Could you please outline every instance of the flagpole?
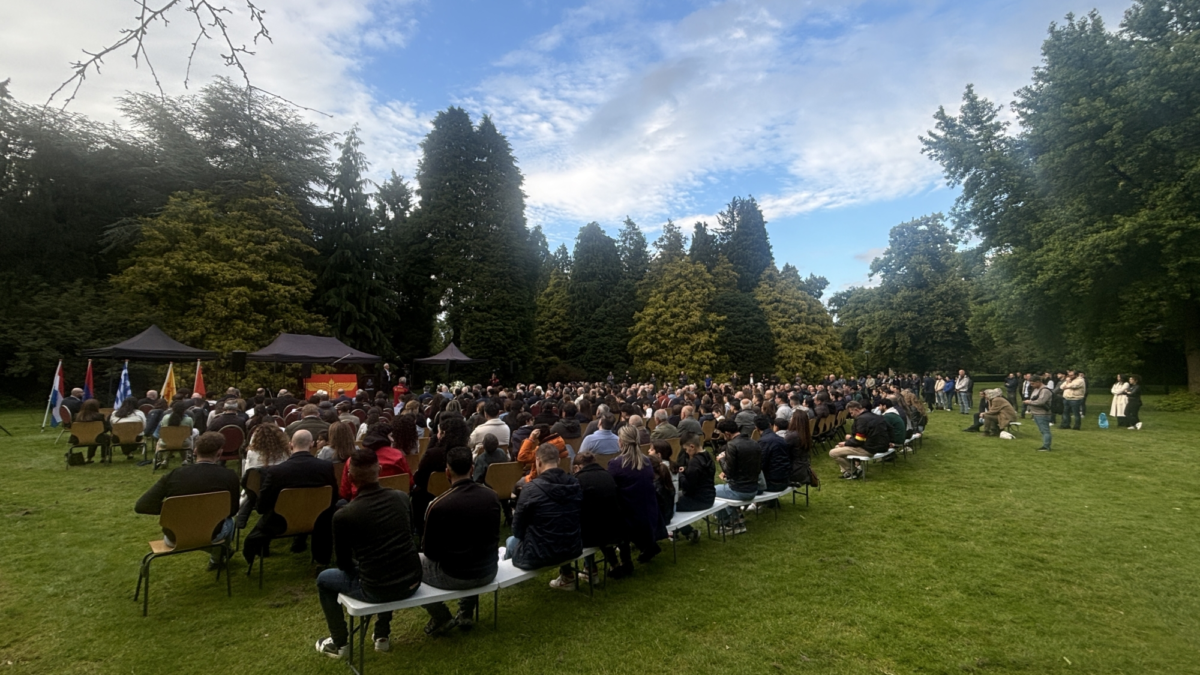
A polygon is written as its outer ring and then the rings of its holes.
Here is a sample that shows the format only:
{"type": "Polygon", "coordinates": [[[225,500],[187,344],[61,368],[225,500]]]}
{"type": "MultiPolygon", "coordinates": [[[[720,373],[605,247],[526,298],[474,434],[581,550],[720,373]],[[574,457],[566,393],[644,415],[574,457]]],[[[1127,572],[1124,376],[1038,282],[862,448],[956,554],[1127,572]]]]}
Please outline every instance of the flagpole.
{"type": "MultiPolygon", "coordinates": [[[[44,432],[47,421],[48,421],[54,394],[56,390],[56,386],[52,385],[52,391],[48,396],[46,410],[40,432],[44,432]]],[[[56,379],[61,371],[62,360],[60,358],[55,374],[56,379]]]]}

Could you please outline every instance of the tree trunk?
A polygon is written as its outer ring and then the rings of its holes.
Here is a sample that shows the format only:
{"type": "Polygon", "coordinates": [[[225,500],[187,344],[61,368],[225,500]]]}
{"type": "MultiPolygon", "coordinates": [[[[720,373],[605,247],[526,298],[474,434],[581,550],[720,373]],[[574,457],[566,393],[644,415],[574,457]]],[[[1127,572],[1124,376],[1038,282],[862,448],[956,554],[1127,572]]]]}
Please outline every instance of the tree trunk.
{"type": "Polygon", "coordinates": [[[1184,327],[1184,348],[1187,365],[1188,390],[1194,394],[1200,394],[1200,303],[1191,303],[1185,308],[1184,327]]]}

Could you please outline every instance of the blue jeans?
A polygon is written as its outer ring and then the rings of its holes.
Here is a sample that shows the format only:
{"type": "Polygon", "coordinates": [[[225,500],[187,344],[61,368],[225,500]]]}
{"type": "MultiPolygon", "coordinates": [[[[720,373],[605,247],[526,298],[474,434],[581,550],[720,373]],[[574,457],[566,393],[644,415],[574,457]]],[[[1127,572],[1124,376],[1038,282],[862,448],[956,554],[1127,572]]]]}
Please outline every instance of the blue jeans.
{"type": "MultiPolygon", "coordinates": [[[[715,485],[716,495],[717,498],[739,501],[747,501],[751,500],[756,496],[756,492],[739,492],[735,491],[727,484],[715,485]]],[[[728,523],[733,517],[737,515],[737,510],[731,506],[725,509],[716,513],[718,520],[722,525],[728,523]]]]}
{"type": "MultiPolygon", "coordinates": [[[[212,542],[215,544],[224,540],[227,540],[233,536],[235,530],[234,519],[231,517],[224,520],[219,531],[214,536],[212,542]]],[[[167,546],[173,548],[175,545],[171,537],[170,533],[164,530],[164,541],[167,546]]]]}
{"type": "Polygon", "coordinates": [[[1043,447],[1049,449],[1051,446],[1051,435],[1050,426],[1053,415],[1032,415],[1033,419],[1038,428],[1041,433],[1043,440],[1043,447]]]}
{"type": "Polygon", "coordinates": [[[1062,420],[1062,426],[1065,428],[1080,428],[1081,424],[1082,408],[1083,400],[1072,400],[1064,399],[1064,408],[1062,420]]]}
{"type": "MultiPolygon", "coordinates": [[[[347,625],[337,598],[340,593],[369,602],[382,602],[389,601],[372,597],[362,589],[359,579],[338,568],[330,568],[321,572],[317,578],[317,584],[319,599],[332,638],[337,647],[345,646],[349,639],[347,625]]],[[[385,612],[378,615],[374,631],[374,638],[389,637],[390,627],[392,612],[385,612]]],[[[402,598],[389,600],[394,601],[402,598]]]]}
{"type": "Polygon", "coordinates": [[[513,558],[521,540],[514,536],[509,536],[506,541],[506,550],[504,558],[505,560],[509,560],[513,558]]]}
{"type": "Polygon", "coordinates": [[[968,414],[971,410],[971,397],[969,392],[957,392],[957,395],[960,407],[960,412],[963,414],[968,414]]]}

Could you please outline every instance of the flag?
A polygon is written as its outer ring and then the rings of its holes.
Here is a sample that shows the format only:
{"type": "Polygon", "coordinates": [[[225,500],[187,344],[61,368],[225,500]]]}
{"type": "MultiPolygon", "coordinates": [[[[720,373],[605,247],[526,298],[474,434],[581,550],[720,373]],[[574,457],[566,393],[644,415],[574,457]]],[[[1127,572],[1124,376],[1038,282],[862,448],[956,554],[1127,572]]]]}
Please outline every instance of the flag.
{"type": "Polygon", "coordinates": [[[92,361],[89,358],[85,379],[83,400],[94,399],[93,372],[92,361]]]}
{"type": "Polygon", "coordinates": [[[114,404],[118,409],[127,398],[132,398],[132,391],[129,378],[128,367],[127,359],[124,364],[114,404]]]}
{"type": "Polygon", "coordinates": [[[169,402],[172,402],[176,392],[175,378],[173,370],[173,363],[170,362],[164,383],[160,389],[160,397],[169,402]]]}
{"type": "Polygon", "coordinates": [[[52,426],[56,427],[63,421],[61,415],[60,408],[65,396],[65,390],[62,371],[62,361],[60,360],[54,377],[48,405],[52,413],[52,426]]]}
{"type": "Polygon", "coordinates": [[[207,399],[207,395],[202,372],[201,364],[200,360],[197,360],[195,383],[193,389],[193,393],[199,393],[203,399],[207,399]]]}

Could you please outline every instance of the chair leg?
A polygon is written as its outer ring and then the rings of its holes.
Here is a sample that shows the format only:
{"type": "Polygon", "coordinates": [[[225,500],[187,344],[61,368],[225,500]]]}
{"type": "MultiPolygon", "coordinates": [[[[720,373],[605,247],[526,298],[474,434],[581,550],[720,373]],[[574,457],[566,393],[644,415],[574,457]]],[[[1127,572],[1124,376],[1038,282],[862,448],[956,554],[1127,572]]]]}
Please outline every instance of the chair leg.
{"type": "Polygon", "coordinates": [[[150,563],[153,558],[146,561],[145,565],[144,582],[145,586],[143,596],[143,617],[148,616],[148,604],[150,580],[150,563]]]}

